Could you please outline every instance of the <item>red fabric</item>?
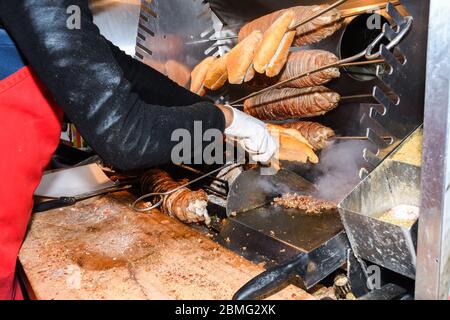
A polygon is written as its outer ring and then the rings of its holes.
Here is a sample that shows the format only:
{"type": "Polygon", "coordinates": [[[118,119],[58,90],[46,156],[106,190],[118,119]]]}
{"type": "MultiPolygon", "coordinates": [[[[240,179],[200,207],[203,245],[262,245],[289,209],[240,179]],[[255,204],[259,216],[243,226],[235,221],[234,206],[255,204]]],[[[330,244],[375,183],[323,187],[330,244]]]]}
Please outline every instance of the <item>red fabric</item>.
{"type": "Polygon", "coordinates": [[[15,274],[17,256],[25,234],[33,204],[33,194],[40,181],[42,174],[58,144],[61,130],[62,111],[49,96],[27,66],[0,82],[0,299],[23,299],[15,274]]]}

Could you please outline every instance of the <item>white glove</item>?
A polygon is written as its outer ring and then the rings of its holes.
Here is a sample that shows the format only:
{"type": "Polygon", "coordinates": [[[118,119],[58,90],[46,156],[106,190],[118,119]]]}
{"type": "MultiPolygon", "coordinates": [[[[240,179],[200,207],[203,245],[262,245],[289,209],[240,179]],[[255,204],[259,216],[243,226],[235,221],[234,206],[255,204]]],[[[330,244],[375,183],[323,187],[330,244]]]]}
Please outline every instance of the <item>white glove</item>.
{"type": "Polygon", "coordinates": [[[233,111],[233,120],[230,126],[225,129],[225,135],[234,139],[237,140],[241,147],[249,153],[252,160],[259,162],[265,163],[269,162],[278,149],[278,146],[275,140],[270,134],[265,123],[238,110],[228,105],[225,105],[233,111]]]}

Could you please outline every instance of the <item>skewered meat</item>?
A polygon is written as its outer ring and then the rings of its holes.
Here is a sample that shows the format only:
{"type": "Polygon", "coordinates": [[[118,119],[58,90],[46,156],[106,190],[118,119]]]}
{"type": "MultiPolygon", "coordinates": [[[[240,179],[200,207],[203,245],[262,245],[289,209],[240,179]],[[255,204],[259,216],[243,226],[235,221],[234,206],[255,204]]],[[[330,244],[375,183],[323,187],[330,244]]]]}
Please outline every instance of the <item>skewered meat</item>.
{"type": "Polygon", "coordinates": [[[244,104],[244,112],[262,120],[282,120],[294,118],[304,118],[322,115],[337,107],[340,100],[340,95],[324,87],[320,86],[318,87],[304,88],[300,89],[296,88],[290,88],[274,89],[266,92],[254,97],[247,99],[244,104]]]}
{"type": "Polygon", "coordinates": [[[279,148],[278,153],[274,156],[280,160],[295,161],[303,163],[309,162],[316,164],[320,161],[317,156],[314,152],[312,146],[298,130],[294,129],[287,128],[277,125],[271,124],[267,124],[268,129],[270,133],[279,143],[279,148]]]}
{"type": "Polygon", "coordinates": [[[217,90],[221,88],[225,84],[228,79],[227,64],[227,59],[228,53],[223,56],[219,58],[212,62],[204,80],[204,86],[211,90],[217,90]]]}
{"type": "Polygon", "coordinates": [[[270,77],[275,76],[280,72],[286,62],[290,47],[295,36],[295,31],[288,32],[288,29],[293,26],[294,18],[294,12],[291,10],[287,10],[278,17],[264,33],[263,39],[255,55],[254,62],[254,69],[259,73],[266,73],[266,75],[270,77]]]}
{"type": "Polygon", "coordinates": [[[297,209],[305,211],[308,214],[317,214],[334,210],[338,207],[335,203],[315,198],[311,196],[308,196],[288,193],[274,199],[274,204],[282,206],[288,209],[297,209]]]}
{"type": "MultiPolygon", "coordinates": [[[[342,16],[339,10],[333,9],[327,13],[296,29],[296,36],[293,43],[297,46],[301,46],[318,42],[333,34],[343,26],[343,21],[342,16]]],[[[284,10],[277,11],[259,18],[248,23],[242,27],[239,33],[239,42],[254,30],[260,30],[264,33],[272,24],[272,23],[286,11],[286,9],[284,10]]],[[[294,20],[296,24],[309,18],[321,10],[327,7],[327,5],[316,5],[312,6],[299,6],[293,7],[288,10],[293,10],[295,16],[294,20]]]]}
{"type": "Polygon", "coordinates": [[[320,150],[326,147],[327,143],[330,138],[335,136],[335,132],[331,128],[327,127],[315,122],[301,121],[297,121],[299,122],[286,123],[282,125],[284,127],[298,130],[308,141],[312,145],[315,150],[320,150]]]}
{"type": "MultiPolygon", "coordinates": [[[[186,223],[200,222],[204,221],[206,224],[210,224],[210,218],[208,215],[206,207],[208,198],[206,193],[203,190],[193,191],[188,188],[183,188],[163,198],[163,202],[160,209],[165,213],[186,223]]],[[[145,174],[141,182],[141,188],[143,193],[157,193],[170,191],[181,186],[183,182],[177,182],[166,172],[159,169],[152,169],[145,174]]],[[[155,203],[161,199],[157,198],[151,200],[155,203]]]]}
{"type": "Polygon", "coordinates": [[[216,59],[215,57],[207,57],[195,67],[191,73],[191,82],[190,91],[202,96],[206,93],[206,91],[204,87],[204,81],[211,65],[216,59]]]}
{"type": "Polygon", "coordinates": [[[253,79],[255,72],[253,66],[253,62],[257,49],[258,49],[264,35],[259,30],[255,30],[245,39],[241,42],[236,45],[228,54],[227,67],[229,82],[232,84],[242,84],[243,82],[247,82],[253,79]]]}
{"type": "MultiPolygon", "coordinates": [[[[317,69],[337,62],[339,60],[337,56],[329,52],[321,50],[305,50],[301,51],[296,51],[290,53],[285,67],[277,79],[277,82],[284,81],[294,77],[317,69]]],[[[330,68],[286,83],[283,87],[303,88],[322,85],[332,80],[332,79],[340,77],[339,68],[330,68]]]]}

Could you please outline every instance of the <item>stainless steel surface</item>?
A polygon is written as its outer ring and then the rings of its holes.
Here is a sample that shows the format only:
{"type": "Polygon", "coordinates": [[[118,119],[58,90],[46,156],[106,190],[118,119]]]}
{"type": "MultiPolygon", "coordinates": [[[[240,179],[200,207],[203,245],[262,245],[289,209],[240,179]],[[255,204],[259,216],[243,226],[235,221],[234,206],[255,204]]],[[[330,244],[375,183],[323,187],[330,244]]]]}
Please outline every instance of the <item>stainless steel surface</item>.
{"type": "MultiPolygon", "coordinates": [[[[382,56],[392,69],[392,73],[382,73],[380,68],[377,69],[377,77],[381,83],[373,85],[373,97],[379,102],[379,106],[372,106],[362,115],[361,120],[366,127],[366,133],[376,150],[364,149],[364,155],[367,161],[373,165],[378,165],[383,158],[378,155],[384,154],[383,149],[394,147],[388,146],[378,137],[385,135],[390,135],[395,138],[394,146],[398,144],[406,137],[422,122],[423,112],[425,65],[428,18],[427,16],[428,6],[427,1],[420,1],[402,0],[400,2],[408,13],[414,18],[413,30],[396,48],[392,54],[389,50],[383,50],[382,56]],[[393,95],[397,97],[394,101],[389,97],[393,95]],[[404,58],[399,60],[400,56],[404,58]]],[[[402,14],[391,9],[389,15],[397,25],[403,23],[402,14]]]]}
{"type": "Polygon", "coordinates": [[[353,250],[356,256],[394,271],[410,278],[415,279],[416,265],[417,222],[410,228],[403,227],[380,220],[379,217],[385,212],[399,205],[409,205],[419,207],[421,195],[420,184],[420,177],[421,171],[420,167],[398,162],[388,158],[352,191],[350,195],[339,204],[339,211],[353,250]]]}
{"type": "Polygon", "coordinates": [[[450,61],[449,57],[450,47],[450,24],[448,18],[450,14],[450,1],[430,0],[430,12],[427,70],[424,129],[424,140],[422,182],[422,198],[421,215],[419,223],[417,269],[415,299],[447,299],[450,294],[450,194],[449,188],[450,180],[450,133],[449,116],[450,102],[449,98],[450,88],[450,61]]]}
{"type": "Polygon", "coordinates": [[[403,288],[397,285],[393,284],[386,284],[381,288],[365,295],[362,297],[358,298],[358,300],[377,300],[375,301],[384,300],[403,300],[405,295],[407,294],[407,291],[403,288]]]}
{"type": "MultiPolygon", "coordinates": [[[[223,23],[211,10],[207,2],[199,0],[176,0],[164,1],[158,0],[148,1],[142,0],[138,35],[136,45],[136,55],[140,60],[167,75],[180,84],[176,78],[188,76],[193,67],[206,56],[221,55],[228,51],[232,40],[222,40],[211,43],[209,38],[220,38],[234,35],[222,31],[223,23]],[[169,71],[165,64],[169,61],[176,61],[179,67],[175,70],[169,71]]],[[[187,82],[180,85],[187,86],[187,82]]]]}
{"type": "Polygon", "coordinates": [[[140,9],[140,0],[90,0],[91,9],[94,15],[94,23],[99,27],[101,34],[128,54],[134,57],[136,42],[137,28],[140,9]]]}

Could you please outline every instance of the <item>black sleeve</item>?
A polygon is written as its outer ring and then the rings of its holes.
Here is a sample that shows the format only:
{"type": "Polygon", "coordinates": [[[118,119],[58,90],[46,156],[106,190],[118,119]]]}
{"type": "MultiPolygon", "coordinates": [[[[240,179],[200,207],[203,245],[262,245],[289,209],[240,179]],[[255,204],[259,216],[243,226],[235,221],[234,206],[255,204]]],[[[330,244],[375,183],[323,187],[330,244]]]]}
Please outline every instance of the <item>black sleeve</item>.
{"type": "Polygon", "coordinates": [[[164,105],[177,106],[209,101],[193,93],[174,82],[167,77],[156,70],[137,60],[131,57],[122,51],[112,43],[105,39],[110,47],[116,61],[122,70],[125,78],[131,83],[133,92],[137,93],[140,99],[147,103],[164,105]]]}
{"type": "MultiPolygon", "coordinates": [[[[90,146],[107,162],[121,169],[135,169],[148,167],[170,161],[171,149],[178,143],[170,141],[173,131],[177,129],[184,129],[194,133],[194,121],[201,121],[203,131],[213,128],[223,131],[225,122],[223,113],[211,102],[197,101],[195,97],[187,98],[184,107],[174,107],[174,97],[167,98],[166,95],[178,95],[179,87],[175,87],[165,78],[158,75],[144,81],[155,82],[161,93],[153,104],[146,103],[140,99],[137,93],[133,92],[131,82],[124,77],[124,73],[116,61],[110,47],[94,24],[87,0],[23,0],[19,1],[1,0],[0,13],[2,22],[33,69],[71,120],[77,127],[90,146]],[[68,28],[67,22],[70,16],[67,9],[77,5],[81,10],[81,22],[80,29],[68,28]]],[[[194,152],[201,152],[202,144],[193,139],[194,152]]],[[[186,93],[176,105],[183,104],[186,93]]],[[[148,75],[156,75],[153,71],[148,75]]]]}

